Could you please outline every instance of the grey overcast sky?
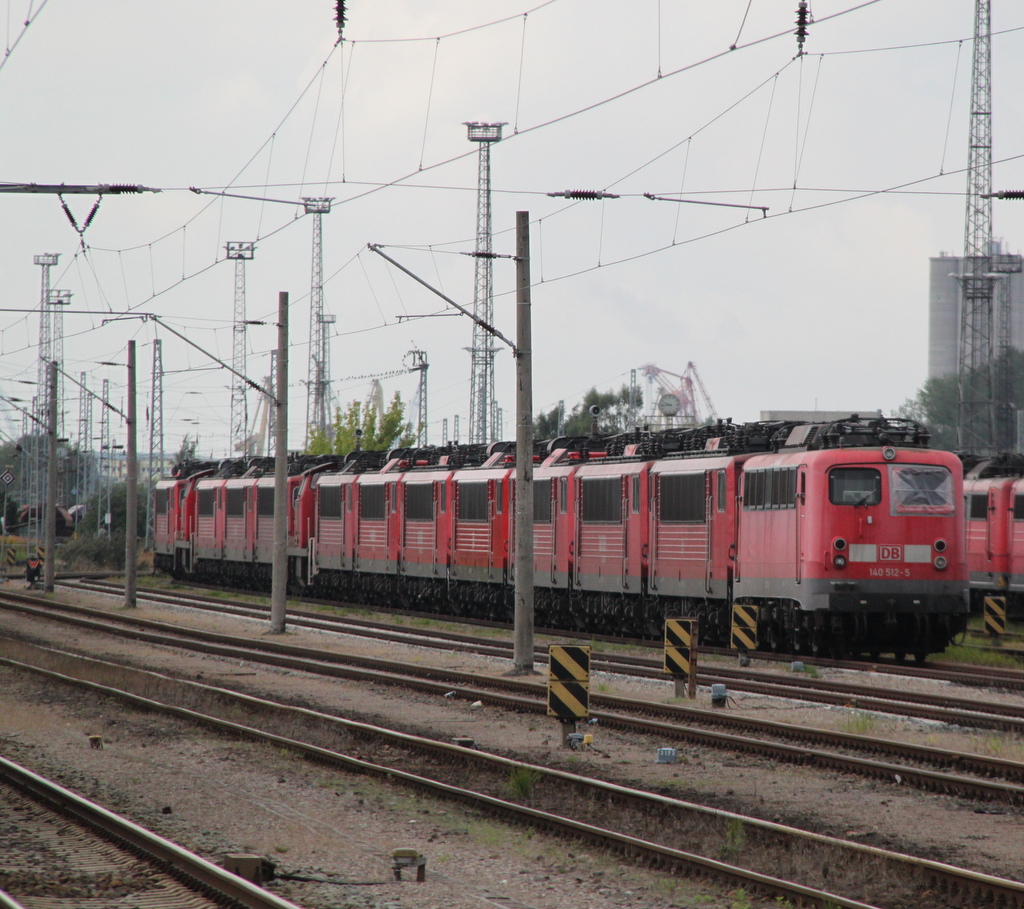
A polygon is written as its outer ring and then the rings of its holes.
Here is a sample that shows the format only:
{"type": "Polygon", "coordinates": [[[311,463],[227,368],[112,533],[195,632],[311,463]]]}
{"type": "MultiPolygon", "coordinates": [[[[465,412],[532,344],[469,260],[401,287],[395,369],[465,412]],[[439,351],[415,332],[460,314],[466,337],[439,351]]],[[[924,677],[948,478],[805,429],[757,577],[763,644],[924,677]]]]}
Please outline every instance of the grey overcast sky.
{"type": "MultiPolygon", "coordinates": [[[[334,391],[341,404],[367,396],[369,375],[399,370],[409,349],[423,349],[430,364],[430,441],[441,443],[441,420],[461,414],[464,439],[469,395],[471,323],[462,317],[398,319],[441,311],[442,303],[365,248],[374,242],[461,303],[472,303],[477,168],[463,121],[505,122],[505,139],[492,148],[494,251],[511,255],[516,210],[532,215],[535,410],[574,404],[590,387],[617,388],[646,362],[678,374],[695,362],[719,415],[747,421],[766,409],[895,409],[926,378],[928,257],[963,248],[974,3],[969,0],[812,0],[813,22],[801,57],[793,33],[797,3],[774,0],[349,0],[343,44],[337,45],[333,0],[181,0],[163,5],[127,0],[8,0],[0,84],[0,182],[139,183],[164,189],[161,194],[104,198],[81,242],[56,196],[0,194],[0,395],[30,398],[38,343],[39,253],[60,253],[51,286],[73,293],[65,324],[65,369],[96,384],[109,377],[115,404],[123,398],[124,369],[97,364],[123,361],[127,339],[138,341],[142,391],[148,397],[152,339],[164,338],[166,448],[198,433],[201,455],[228,454],[229,375],[151,321],[120,318],[126,313],[155,313],[199,344],[230,361],[235,266],[223,256],[227,241],[256,241],[246,280],[249,318],[269,322],[248,332],[248,374],[259,380],[267,373],[278,291],[292,294],[291,442],[301,445],[306,407],[312,221],[296,205],[194,194],[189,186],[279,200],[331,195],[336,202],[323,221],[325,309],[337,318],[331,343],[334,391]],[[622,198],[575,204],[546,194],[572,188],[608,190],[622,198]],[[647,200],[643,193],[767,207],[768,212],[647,200]]],[[[996,188],[1024,188],[1024,6],[993,0],[993,179],[996,188]]],[[[494,262],[495,320],[506,335],[514,334],[514,265],[500,258],[494,262]]],[[[1013,253],[1022,250],[1024,204],[995,202],[995,232],[1013,253]]],[[[512,356],[498,353],[497,391],[506,437],[514,436],[512,356]]],[[[415,378],[385,378],[385,393],[413,397],[415,378]]],[[[69,388],[66,434],[77,436],[78,394],[69,388]]],[[[95,197],[67,196],[80,227],[95,197]]],[[[19,416],[8,411],[0,431],[18,432],[19,416]]]]}

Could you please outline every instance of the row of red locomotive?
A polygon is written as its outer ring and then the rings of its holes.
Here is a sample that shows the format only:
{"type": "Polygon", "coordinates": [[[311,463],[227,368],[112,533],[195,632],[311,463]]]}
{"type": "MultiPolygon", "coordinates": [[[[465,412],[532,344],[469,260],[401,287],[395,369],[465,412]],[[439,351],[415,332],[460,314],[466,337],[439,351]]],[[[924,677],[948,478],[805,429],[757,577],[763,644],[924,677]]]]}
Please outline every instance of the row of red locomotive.
{"type": "Polygon", "coordinates": [[[976,611],[981,611],[983,598],[989,595],[1006,597],[1009,615],[1018,618],[1024,616],[1024,454],[1003,454],[989,459],[965,458],[965,493],[966,541],[972,600],[976,611]]]}
{"type": "MultiPolygon", "coordinates": [[[[534,550],[537,625],[597,633],[659,634],[665,615],[697,615],[703,641],[728,642],[733,604],[757,606],[757,646],[786,652],[927,654],[940,651],[966,627],[968,579],[964,545],[962,465],[952,453],[928,449],[928,431],[915,421],[853,417],[832,423],[760,422],[587,438],[567,438],[537,445],[534,458],[534,550]]],[[[288,558],[290,587],[349,602],[401,604],[453,615],[508,621],[512,614],[515,473],[513,444],[354,452],[344,458],[295,458],[288,478],[288,558]]],[[[273,462],[237,461],[186,465],[156,487],[156,568],[184,576],[253,589],[269,586],[273,545],[273,462]]]]}

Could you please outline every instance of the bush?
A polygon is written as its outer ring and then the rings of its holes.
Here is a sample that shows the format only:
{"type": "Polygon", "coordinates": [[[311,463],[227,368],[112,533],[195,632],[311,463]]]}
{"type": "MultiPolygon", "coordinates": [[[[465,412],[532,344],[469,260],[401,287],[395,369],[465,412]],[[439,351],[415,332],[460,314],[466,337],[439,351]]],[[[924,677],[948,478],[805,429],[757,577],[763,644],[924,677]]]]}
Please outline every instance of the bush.
{"type": "Polygon", "coordinates": [[[57,565],[66,570],[88,570],[92,569],[125,570],[125,537],[121,534],[114,534],[110,538],[83,536],[72,540],[57,549],[57,565]]]}

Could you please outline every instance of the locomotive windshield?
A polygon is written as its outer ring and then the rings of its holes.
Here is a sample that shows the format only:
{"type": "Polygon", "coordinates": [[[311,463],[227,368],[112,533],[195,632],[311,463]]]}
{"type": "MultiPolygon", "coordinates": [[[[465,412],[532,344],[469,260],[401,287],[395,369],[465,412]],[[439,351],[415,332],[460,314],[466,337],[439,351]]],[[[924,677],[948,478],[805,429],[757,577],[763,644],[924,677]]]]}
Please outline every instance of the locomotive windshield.
{"type": "Polygon", "coordinates": [[[955,514],[955,506],[952,474],[946,467],[927,465],[894,465],[889,465],[892,515],[920,514],[945,515],[955,514]]]}
{"type": "Polygon", "coordinates": [[[829,474],[829,499],[832,504],[842,505],[867,506],[878,504],[881,500],[881,475],[879,470],[872,468],[846,467],[833,469],[829,474]]]}

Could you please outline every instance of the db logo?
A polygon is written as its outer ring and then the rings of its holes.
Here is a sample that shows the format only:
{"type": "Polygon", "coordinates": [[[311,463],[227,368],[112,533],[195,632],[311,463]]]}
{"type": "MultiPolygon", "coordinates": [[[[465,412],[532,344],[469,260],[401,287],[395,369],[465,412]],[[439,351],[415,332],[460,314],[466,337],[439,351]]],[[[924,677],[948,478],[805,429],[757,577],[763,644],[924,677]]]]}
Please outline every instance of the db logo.
{"type": "Polygon", "coordinates": [[[900,545],[881,545],[879,548],[879,561],[903,561],[903,547],[900,545]]]}

